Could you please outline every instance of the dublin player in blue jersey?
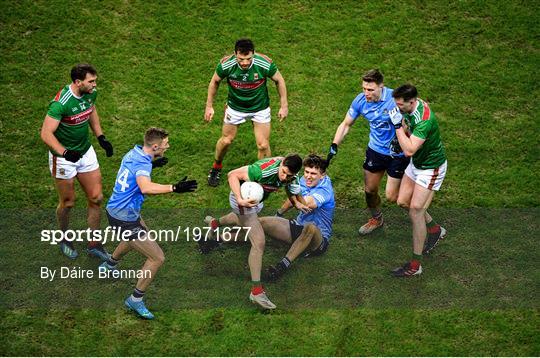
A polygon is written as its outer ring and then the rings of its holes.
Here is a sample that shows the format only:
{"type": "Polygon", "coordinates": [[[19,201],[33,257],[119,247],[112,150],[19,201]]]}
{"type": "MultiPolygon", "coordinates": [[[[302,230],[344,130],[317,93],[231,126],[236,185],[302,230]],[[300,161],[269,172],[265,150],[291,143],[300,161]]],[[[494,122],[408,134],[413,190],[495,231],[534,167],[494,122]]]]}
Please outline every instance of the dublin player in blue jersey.
{"type": "Polygon", "coordinates": [[[364,183],[365,199],[372,216],[359,230],[360,235],[367,235],[383,225],[383,217],[381,209],[381,200],[378,192],[383,176],[387,172],[386,199],[390,202],[396,202],[402,177],[410,159],[404,155],[399,145],[393,125],[389,116],[389,112],[396,107],[392,95],[393,90],[384,86],[382,73],[377,69],[371,69],[362,78],[362,92],[354,99],[344,119],[337,129],[327,157],[328,162],[337,154],[338,147],[341,143],[358,117],[362,116],[369,122],[370,130],[369,141],[363,166],[364,170],[364,183]]]}
{"type": "Polygon", "coordinates": [[[277,240],[283,241],[291,245],[285,256],[275,265],[268,267],[266,274],[268,280],[274,281],[281,277],[288,269],[293,261],[303,253],[305,258],[321,255],[326,252],[331,236],[335,203],[332,182],[326,174],[327,161],[312,153],[304,159],[304,174],[300,181],[301,191],[303,198],[310,210],[309,212],[300,212],[296,219],[290,220],[280,217],[293,206],[288,199],[278,211],[277,216],[259,218],[265,234],[277,240]]]}
{"type": "Polygon", "coordinates": [[[101,264],[99,269],[105,271],[118,270],[117,266],[120,259],[132,249],[147,257],[141,271],[144,275],[138,280],[132,295],[125,300],[126,307],[146,319],[154,319],[153,315],[146,307],[143,300],[146,289],[152,281],[165,258],[163,252],[156,241],[147,237],[147,228],[140,215],[141,207],[145,199],[145,195],[154,195],[174,192],[179,193],[194,191],[197,187],[197,181],[183,179],[174,185],[164,185],[151,182],[151,173],[153,168],[167,164],[163,154],[169,147],[168,133],[162,128],[148,128],[144,136],[144,146],[137,145],[124,156],[118,173],[113,191],[106,208],[109,225],[121,232],[123,237],[128,239],[119,244],[109,259],[101,264]]]}

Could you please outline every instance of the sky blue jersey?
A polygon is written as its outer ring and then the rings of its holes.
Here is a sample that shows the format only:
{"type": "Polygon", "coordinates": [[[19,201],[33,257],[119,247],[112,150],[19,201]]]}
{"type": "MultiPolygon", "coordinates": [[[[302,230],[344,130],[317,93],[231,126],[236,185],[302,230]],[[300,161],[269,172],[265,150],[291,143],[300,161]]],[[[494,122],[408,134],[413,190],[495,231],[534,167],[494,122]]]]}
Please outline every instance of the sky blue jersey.
{"type": "Polygon", "coordinates": [[[399,156],[403,156],[403,152],[396,152],[394,146],[391,144],[393,140],[397,141],[394,127],[388,114],[389,111],[396,107],[395,103],[392,96],[393,90],[387,87],[383,87],[380,100],[377,102],[368,102],[363,93],[360,93],[353,101],[348,111],[348,115],[355,120],[361,115],[368,120],[370,127],[370,134],[368,146],[375,151],[384,155],[399,156]]]}
{"type": "Polygon", "coordinates": [[[124,156],[119,170],[116,179],[112,194],[106,207],[109,214],[114,218],[125,221],[135,221],[139,220],[141,207],[145,197],[142,193],[136,181],[137,176],[145,176],[150,178],[152,170],[152,157],[144,152],[141,146],[137,145],[124,156]]]}
{"type": "Polygon", "coordinates": [[[324,239],[328,241],[332,234],[332,228],[335,204],[333,187],[330,179],[328,176],[324,176],[320,181],[317,186],[311,188],[306,185],[305,178],[302,176],[300,183],[303,197],[310,196],[314,198],[317,208],[308,213],[300,213],[296,219],[297,223],[301,225],[311,222],[315,224],[320,230],[324,239]]]}

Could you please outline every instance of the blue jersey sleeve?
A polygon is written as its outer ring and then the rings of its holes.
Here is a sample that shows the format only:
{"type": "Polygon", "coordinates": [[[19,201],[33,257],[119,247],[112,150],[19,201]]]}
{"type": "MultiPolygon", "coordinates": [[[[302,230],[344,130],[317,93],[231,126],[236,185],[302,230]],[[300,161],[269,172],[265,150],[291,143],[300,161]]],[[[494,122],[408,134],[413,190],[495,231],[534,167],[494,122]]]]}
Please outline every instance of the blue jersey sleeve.
{"type": "Polygon", "coordinates": [[[141,176],[151,177],[152,165],[147,163],[142,163],[136,165],[132,168],[135,178],[141,176]]]}
{"type": "Polygon", "coordinates": [[[363,94],[359,94],[353,101],[347,113],[352,119],[356,120],[360,115],[362,110],[362,106],[365,101],[364,99],[364,95],[363,94]]]}
{"type": "Polygon", "coordinates": [[[310,193],[310,196],[312,196],[318,208],[322,206],[327,202],[331,201],[332,197],[332,194],[328,188],[323,187],[321,188],[317,188],[310,193]]]}

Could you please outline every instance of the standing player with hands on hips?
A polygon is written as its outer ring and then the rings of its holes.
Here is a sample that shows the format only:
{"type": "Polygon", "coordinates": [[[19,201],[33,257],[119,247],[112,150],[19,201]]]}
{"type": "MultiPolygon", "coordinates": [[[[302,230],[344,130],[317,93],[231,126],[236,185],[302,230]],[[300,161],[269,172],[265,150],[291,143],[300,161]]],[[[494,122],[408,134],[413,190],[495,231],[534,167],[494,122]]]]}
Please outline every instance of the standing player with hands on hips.
{"type": "Polygon", "coordinates": [[[421,262],[423,254],[429,254],[438,243],[446,234],[446,230],[436,223],[427,211],[435,192],[439,190],[445,177],[447,168],[447,159],[444,147],[441,140],[438,122],[434,113],[426,102],[418,98],[417,89],[408,83],[394,90],[393,95],[397,108],[389,112],[392,122],[396,130],[396,134],[402,149],[406,155],[412,157],[411,163],[407,166],[399,192],[398,205],[409,209],[409,214],[412,224],[413,246],[413,259],[392,271],[395,277],[405,277],[422,274],[421,262]],[[403,121],[408,128],[408,134],[403,126],[403,121]]]}
{"type": "Polygon", "coordinates": [[[222,162],[229,147],[236,137],[238,126],[248,120],[252,121],[254,133],[258,150],[258,160],[272,156],[269,142],[271,127],[270,99],[268,94],[267,83],[268,78],[275,82],[280,99],[280,108],[277,116],[281,122],[288,114],[287,91],[285,81],[274,62],[268,57],[260,53],[255,53],[254,43],[250,39],[244,38],[236,41],[234,54],[225,56],[218,65],[209,84],[205,113],[205,121],[210,122],[214,115],[213,102],[221,81],[226,77],[228,86],[228,98],[225,110],[224,122],[222,128],[222,134],[216,145],[214,162],[208,176],[208,184],[214,187],[219,185],[222,167],[222,162]]]}
{"type": "Polygon", "coordinates": [[[154,195],[174,192],[178,193],[191,192],[197,188],[197,182],[186,177],[173,185],[165,185],[152,182],[151,175],[153,167],[163,166],[163,154],[169,147],[169,141],[168,134],[164,129],[152,127],[147,130],[144,136],[144,146],[137,145],[124,156],[118,173],[113,191],[106,208],[109,224],[127,236],[128,241],[122,241],[116,248],[110,258],[100,265],[100,270],[117,270],[118,261],[127,253],[132,250],[137,251],[147,258],[142,268],[143,273],[150,271],[150,275],[139,279],[132,294],[124,302],[127,308],[134,311],[141,317],[147,319],[153,319],[154,315],[146,308],[143,299],[146,290],[165,260],[164,254],[157,242],[147,236],[148,229],[140,214],[141,208],[146,195],[154,195]]]}
{"type": "MultiPolygon", "coordinates": [[[[96,84],[97,72],[94,67],[88,64],[78,64],[71,69],[72,82],[61,89],[50,103],[49,108],[41,129],[41,138],[50,149],[49,154],[49,165],[51,173],[54,179],[59,198],[59,202],[56,211],[57,220],[61,231],[67,231],[69,223],[69,214],[75,203],[75,195],[74,178],[77,178],[87,197],[88,206],[87,223],[91,230],[100,230],[100,206],[103,198],[102,189],[102,179],[96,154],[90,142],[88,132],[89,127],[96,136],[101,147],[105,150],[107,157],[111,157],[113,153],[113,146],[104,136],[95,104],[97,96],[96,84]]],[[[100,242],[92,241],[88,244],[88,254],[104,260],[110,256],[100,242]]],[[[71,242],[64,240],[59,245],[62,253],[70,259],[76,259],[78,253],[71,242]]]]}

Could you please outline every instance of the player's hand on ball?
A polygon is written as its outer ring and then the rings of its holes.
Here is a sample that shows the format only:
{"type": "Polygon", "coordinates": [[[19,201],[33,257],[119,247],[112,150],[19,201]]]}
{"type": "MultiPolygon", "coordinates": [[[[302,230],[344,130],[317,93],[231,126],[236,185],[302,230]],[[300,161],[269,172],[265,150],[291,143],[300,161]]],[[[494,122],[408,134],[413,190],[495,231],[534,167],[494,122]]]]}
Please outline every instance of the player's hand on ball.
{"type": "Polygon", "coordinates": [[[66,149],[63,154],[63,157],[68,161],[75,163],[79,160],[81,159],[82,155],[78,152],[73,150],[67,149],[66,149]]]}
{"type": "Polygon", "coordinates": [[[402,115],[398,108],[399,107],[394,107],[389,113],[390,118],[393,124],[396,129],[401,127],[402,125],[403,116],[402,115]]]}
{"type": "Polygon", "coordinates": [[[105,150],[106,154],[107,157],[111,157],[113,154],[113,147],[111,143],[107,140],[103,134],[97,138],[101,147],[105,150]]]}
{"type": "Polygon", "coordinates": [[[195,180],[187,180],[187,176],[184,177],[184,178],[175,184],[173,184],[173,192],[180,193],[188,192],[192,192],[196,190],[197,188],[197,181],[195,180]]]}
{"type": "Polygon", "coordinates": [[[168,162],[168,158],[164,157],[160,157],[152,161],[152,166],[153,170],[155,168],[161,167],[167,164],[168,162]]]}
{"type": "Polygon", "coordinates": [[[204,118],[206,122],[210,122],[212,119],[214,115],[214,111],[213,107],[206,107],[205,111],[205,115],[204,118]]]}
{"type": "Polygon", "coordinates": [[[238,206],[247,207],[254,207],[259,203],[255,200],[257,199],[249,199],[249,200],[241,198],[242,199],[237,199],[237,202],[238,206]]]}

